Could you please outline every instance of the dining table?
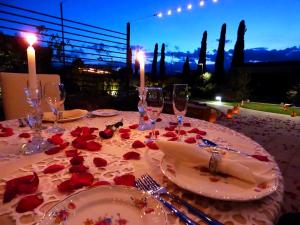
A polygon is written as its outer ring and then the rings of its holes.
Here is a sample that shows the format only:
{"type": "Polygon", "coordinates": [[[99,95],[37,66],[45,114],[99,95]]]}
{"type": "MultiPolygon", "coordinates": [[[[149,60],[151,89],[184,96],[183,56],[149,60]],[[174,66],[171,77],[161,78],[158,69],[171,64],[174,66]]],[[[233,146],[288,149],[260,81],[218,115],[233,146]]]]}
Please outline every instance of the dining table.
{"type": "MultiPolygon", "coordinates": [[[[149,130],[138,130],[139,113],[130,111],[118,111],[117,115],[105,116],[88,115],[80,119],[66,121],[58,124],[66,130],[56,138],[68,144],[58,151],[44,152],[28,155],[22,153],[22,145],[30,141],[33,132],[28,126],[20,127],[18,120],[9,120],[0,122],[1,127],[11,128],[13,134],[0,136],[0,224],[6,225],[17,224],[35,224],[41,220],[44,214],[56,204],[71,195],[91,187],[84,186],[68,192],[59,191],[58,186],[63,182],[70,178],[70,156],[66,153],[74,153],[83,156],[85,165],[97,184],[116,185],[116,177],[132,174],[136,179],[147,173],[172,193],[187,201],[193,206],[226,225],[242,224],[247,225],[268,225],[275,224],[280,214],[284,188],[282,175],[273,157],[259,144],[243,134],[217,124],[193,118],[185,117],[181,130],[183,130],[181,141],[191,145],[197,145],[203,137],[221,145],[236,149],[249,155],[262,155],[268,158],[272,164],[277,178],[276,188],[261,198],[260,193],[266,187],[256,187],[253,191],[253,198],[244,198],[243,190],[236,193],[229,193],[229,197],[234,194],[234,199],[213,192],[214,188],[221,184],[222,180],[210,179],[212,191],[208,190],[203,194],[190,191],[171,181],[162,170],[161,162],[164,155],[157,145],[145,144],[149,138],[149,130]],[[38,188],[35,193],[39,195],[44,201],[35,209],[24,212],[16,212],[16,206],[22,197],[27,194],[18,194],[9,202],[3,204],[3,199],[7,181],[19,177],[33,174],[37,174],[39,181],[38,188]],[[84,149],[74,143],[76,129],[85,127],[92,129],[94,145],[96,142],[96,148],[84,149]],[[105,130],[106,126],[122,120],[123,126],[116,129],[108,139],[98,136],[99,131],[105,130]],[[64,169],[53,173],[45,173],[45,169],[52,165],[62,165],[64,169]],[[107,163],[105,167],[95,167],[94,158],[106,159],[107,163]],[[134,157],[127,157],[133,152],[134,157]],[[194,132],[201,130],[201,134],[194,132]]],[[[161,114],[156,122],[157,140],[179,141],[171,138],[170,132],[174,132],[177,120],[175,115],[167,114],[161,114]]],[[[170,203],[177,207],[186,215],[201,224],[205,224],[202,220],[193,215],[184,207],[171,199],[170,203]]],[[[183,224],[179,219],[165,208],[167,225],[183,224]]],[[[55,135],[42,130],[42,136],[52,142],[55,135]]],[[[196,183],[201,187],[201,178],[196,183]]],[[[51,126],[51,123],[44,123],[45,126],[51,126]]]]}

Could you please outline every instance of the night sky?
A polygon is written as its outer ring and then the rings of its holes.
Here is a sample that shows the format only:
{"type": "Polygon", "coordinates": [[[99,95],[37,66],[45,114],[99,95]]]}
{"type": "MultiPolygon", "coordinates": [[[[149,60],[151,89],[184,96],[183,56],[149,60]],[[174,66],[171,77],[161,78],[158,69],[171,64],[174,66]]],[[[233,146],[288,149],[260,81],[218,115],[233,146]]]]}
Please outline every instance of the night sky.
{"type": "MultiPolygon", "coordinates": [[[[166,42],[166,52],[181,52],[183,57],[187,52],[191,55],[198,55],[197,50],[200,46],[202,34],[206,29],[208,33],[208,38],[207,43],[208,53],[213,55],[218,46],[218,39],[220,34],[220,30],[223,23],[227,23],[227,41],[225,49],[227,51],[233,48],[236,40],[237,30],[240,20],[245,19],[247,30],[245,37],[245,48],[252,51],[263,52],[268,52],[272,49],[277,58],[294,56],[291,59],[300,59],[300,0],[218,0],[217,4],[210,0],[206,0],[203,7],[198,6],[200,1],[192,0],[150,0],[128,0],[124,1],[118,0],[63,0],[65,18],[73,19],[100,26],[125,32],[127,22],[131,22],[131,44],[135,46],[142,46],[146,52],[152,53],[156,42],[160,45],[166,42]],[[162,12],[165,15],[161,18],[153,16],[154,13],[162,12]],[[186,7],[190,2],[194,6],[190,11],[186,7]],[[167,17],[166,13],[170,8],[172,11],[172,15],[167,17]],[[179,6],[183,8],[180,14],[175,11],[179,6]]],[[[8,0],[2,2],[28,8],[35,10],[52,14],[59,16],[59,0],[8,0]]],[[[252,59],[248,57],[246,51],[246,60],[251,61],[268,61],[268,58],[264,59],[252,59]]],[[[272,61],[272,55],[268,54],[269,61],[272,61]]],[[[179,56],[178,60],[182,60],[179,56]]]]}

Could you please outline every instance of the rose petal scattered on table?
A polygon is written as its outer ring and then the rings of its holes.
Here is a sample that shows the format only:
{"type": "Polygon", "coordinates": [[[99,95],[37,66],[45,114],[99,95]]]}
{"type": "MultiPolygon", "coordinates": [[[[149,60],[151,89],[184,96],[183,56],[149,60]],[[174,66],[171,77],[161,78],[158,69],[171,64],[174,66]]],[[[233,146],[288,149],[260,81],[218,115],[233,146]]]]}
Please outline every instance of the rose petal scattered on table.
{"type": "Polygon", "coordinates": [[[32,195],[26,196],[21,199],[20,200],[17,204],[16,208],[16,212],[20,213],[29,212],[27,211],[32,211],[36,208],[43,203],[44,200],[40,194],[36,194],[38,195],[32,195]]]}
{"type": "Polygon", "coordinates": [[[169,122],[169,125],[176,126],[179,124],[176,122],[169,122]]]}
{"type": "Polygon", "coordinates": [[[62,134],[61,133],[60,134],[56,134],[51,137],[47,139],[47,141],[55,145],[59,145],[63,143],[65,141],[61,138],[62,134]]]}
{"type": "Polygon", "coordinates": [[[166,127],[165,130],[168,131],[174,131],[177,126],[173,125],[172,126],[166,127]]]}
{"type": "Polygon", "coordinates": [[[137,140],[133,142],[132,145],[133,148],[141,148],[145,147],[145,144],[142,142],[138,140],[137,140]]]}
{"type": "Polygon", "coordinates": [[[194,128],[190,130],[189,129],[188,133],[194,133],[202,135],[206,135],[206,132],[198,129],[199,128],[194,128]]]}
{"type": "Polygon", "coordinates": [[[164,134],[163,135],[163,136],[168,137],[177,137],[177,134],[171,131],[168,132],[164,134]]]}
{"type": "MultiPolygon", "coordinates": [[[[188,133],[184,130],[180,130],[180,135],[186,135],[188,133]]],[[[178,134],[178,130],[176,130],[176,134],[178,134]]]]}
{"type": "Polygon", "coordinates": [[[73,137],[79,137],[81,135],[82,129],[81,127],[77,127],[77,128],[70,132],[73,137]]]}
{"type": "Polygon", "coordinates": [[[197,134],[195,138],[198,139],[202,139],[204,137],[202,135],[198,134],[197,134]]]}
{"type": "Polygon", "coordinates": [[[56,173],[57,172],[64,169],[66,167],[63,165],[54,164],[49,166],[43,170],[43,173],[48,174],[56,173]]]}
{"type": "Polygon", "coordinates": [[[65,151],[65,153],[67,157],[72,157],[77,156],[81,153],[76,149],[71,150],[65,151]]]}
{"type": "Polygon", "coordinates": [[[128,132],[126,133],[121,133],[120,136],[122,139],[130,139],[130,133],[128,132]]]}
{"type": "Polygon", "coordinates": [[[84,138],[80,137],[75,138],[72,142],[72,146],[75,148],[81,149],[85,149],[87,144],[87,142],[84,138]]]}
{"type": "Polygon", "coordinates": [[[129,128],[132,129],[137,129],[139,126],[139,124],[132,124],[134,125],[130,125],[129,128]]]}
{"type": "Polygon", "coordinates": [[[19,137],[22,138],[30,138],[31,136],[31,134],[29,133],[24,133],[26,132],[19,134],[19,137]]]}
{"type": "Polygon", "coordinates": [[[191,127],[191,123],[187,122],[186,122],[182,124],[184,125],[182,126],[187,127],[191,127]]]}
{"type": "Polygon", "coordinates": [[[93,182],[92,187],[99,186],[107,185],[111,185],[111,183],[107,181],[98,181],[94,183],[93,182]]]}
{"type": "Polygon", "coordinates": [[[118,185],[133,186],[135,186],[135,176],[130,174],[126,174],[124,175],[115,177],[114,180],[115,184],[118,185]]]}
{"type": "Polygon", "coordinates": [[[163,120],[161,118],[157,118],[156,121],[157,122],[161,122],[163,120]]]}
{"type": "Polygon", "coordinates": [[[74,165],[69,168],[69,172],[72,173],[80,173],[85,172],[90,168],[83,165],[84,164],[80,164],[78,165],[74,165]]]}
{"type": "Polygon", "coordinates": [[[194,137],[190,137],[184,140],[185,142],[190,144],[195,143],[197,142],[195,138],[194,137]]]}
{"type": "Polygon", "coordinates": [[[84,161],[84,157],[82,156],[74,156],[70,161],[71,165],[79,165],[83,164],[84,161]]]}
{"type": "Polygon", "coordinates": [[[62,150],[60,146],[56,146],[58,147],[53,147],[45,151],[45,154],[50,155],[55,154],[61,151],[62,150]]]}
{"type": "Polygon", "coordinates": [[[74,190],[74,187],[70,184],[70,180],[69,179],[65,181],[64,181],[61,183],[57,185],[58,191],[62,193],[69,192],[74,190]]]}
{"type": "Polygon", "coordinates": [[[126,160],[139,160],[140,158],[140,154],[136,152],[131,151],[126,153],[123,155],[123,158],[126,160]]]}
{"type": "Polygon", "coordinates": [[[102,145],[101,144],[94,141],[89,141],[88,143],[87,141],[86,149],[90,151],[97,151],[101,150],[102,145]]]}
{"type": "Polygon", "coordinates": [[[107,166],[107,161],[104,159],[99,157],[95,157],[93,160],[94,165],[97,167],[103,167],[107,166]]]}
{"type": "Polygon", "coordinates": [[[91,186],[94,180],[94,176],[90,173],[86,172],[82,173],[73,173],[71,178],[70,179],[70,185],[74,187],[75,188],[80,188],[84,186],[91,186]]]}
{"type": "Polygon", "coordinates": [[[261,155],[251,155],[252,157],[260,161],[270,162],[268,161],[270,161],[267,156],[261,155]]]}
{"type": "Polygon", "coordinates": [[[155,142],[149,142],[145,145],[147,145],[147,147],[153,150],[158,150],[159,148],[155,142]]]}
{"type": "Polygon", "coordinates": [[[8,137],[13,135],[14,133],[12,128],[4,127],[1,125],[0,130],[0,137],[8,137]]]}
{"type": "Polygon", "coordinates": [[[149,118],[146,114],[144,117],[144,121],[148,121],[149,119],[149,118]]]}
{"type": "Polygon", "coordinates": [[[130,132],[130,129],[124,128],[120,128],[119,131],[119,133],[126,133],[130,132]]]}

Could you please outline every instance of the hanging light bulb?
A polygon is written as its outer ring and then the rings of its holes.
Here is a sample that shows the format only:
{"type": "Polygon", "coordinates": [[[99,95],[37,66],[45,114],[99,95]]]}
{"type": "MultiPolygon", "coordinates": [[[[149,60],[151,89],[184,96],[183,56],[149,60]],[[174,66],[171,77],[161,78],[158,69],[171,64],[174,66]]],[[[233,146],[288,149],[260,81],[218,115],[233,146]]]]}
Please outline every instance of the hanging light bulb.
{"type": "Polygon", "coordinates": [[[191,10],[192,8],[192,4],[188,4],[187,7],[188,10],[191,10]]]}
{"type": "Polygon", "coordinates": [[[170,15],[168,16],[172,15],[172,10],[168,10],[167,15],[170,15]]]}
{"type": "Polygon", "coordinates": [[[201,0],[199,4],[202,8],[205,4],[204,0],[201,0]]]}
{"type": "Polygon", "coordinates": [[[182,10],[182,8],[180,7],[179,8],[178,6],[177,11],[179,14],[182,10]]]}

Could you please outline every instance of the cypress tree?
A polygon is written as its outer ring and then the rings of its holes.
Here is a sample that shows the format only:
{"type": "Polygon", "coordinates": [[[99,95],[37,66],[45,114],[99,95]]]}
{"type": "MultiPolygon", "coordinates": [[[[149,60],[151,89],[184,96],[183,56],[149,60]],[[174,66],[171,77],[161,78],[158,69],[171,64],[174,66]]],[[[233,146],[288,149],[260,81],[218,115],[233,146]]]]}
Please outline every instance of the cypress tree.
{"type": "Polygon", "coordinates": [[[219,42],[219,44],[216,58],[215,65],[215,78],[216,83],[218,83],[222,82],[224,73],[224,58],[225,50],[226,32],[226,26],[225,22],[222,26],[221,31],[219,42]]]}
{"type": "Polygon", "coordinates": [[[201,75],[202,74],[206,72],[206,59],[207,43],[207,32],[206,30],[203,34],[202,40],[201,42],[201,46],[199,58],[198,65],[198,71],[201,75]]]}
{"type": "Polygon", "coordinates": [[[242,20],[239,25],[238,30],[237,36],[237,40],[235,44],[232,61],[231,63],[231,67],[235,67],[242,66],[244,63],[244,36],[247,29],[246,30],[245,22],[246,21],[242,20]]]}
{"type": "Polygon", "coordinates": [[[183,65],[183,78],[184,82],[189,83],[190,79],[190,68],[189,57],[187,56],[184,64],[183,65]]]}
{"type": "Polygon", "coordinates": [[[152,73],[153,79],[156,79],[157,77],[157,66],[158,50],[158,44],[156,43],[155,45],[153,57],[152,68],[152,73]]]}
{"type": "Polygon", "coordinates": [[[165,75],[165,45],[163,42],[162,46],[161,51],[160,68],[160,76],[162,79],[165,75]]]}

